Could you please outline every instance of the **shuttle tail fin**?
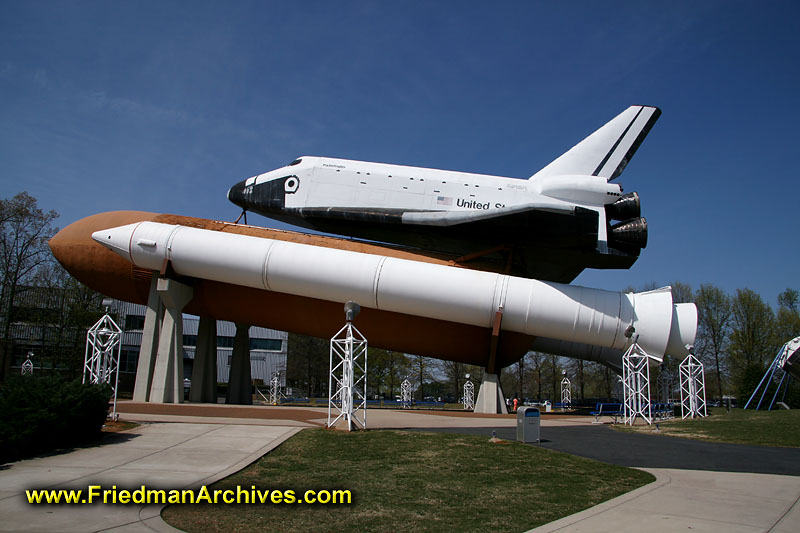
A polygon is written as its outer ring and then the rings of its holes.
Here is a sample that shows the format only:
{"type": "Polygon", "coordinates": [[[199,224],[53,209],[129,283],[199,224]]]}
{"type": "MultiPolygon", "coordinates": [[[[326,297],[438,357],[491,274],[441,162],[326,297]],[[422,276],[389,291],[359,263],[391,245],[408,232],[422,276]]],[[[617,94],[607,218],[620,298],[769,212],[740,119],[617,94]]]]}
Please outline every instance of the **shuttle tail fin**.
{"type": "Polygon", "coordinates": [[[531,179],[561,175],[590,175],[603,177],[611,181],[620,175],[662,112],[657,107],[645,106],[631,106],[531,177],[531,179]]]}

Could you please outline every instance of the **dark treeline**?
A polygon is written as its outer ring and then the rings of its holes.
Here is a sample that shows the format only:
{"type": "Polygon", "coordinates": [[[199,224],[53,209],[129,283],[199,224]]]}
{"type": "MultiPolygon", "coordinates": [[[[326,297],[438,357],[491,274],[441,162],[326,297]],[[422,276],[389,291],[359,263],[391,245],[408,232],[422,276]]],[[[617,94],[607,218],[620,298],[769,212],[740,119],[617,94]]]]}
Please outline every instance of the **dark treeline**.
{"type": "Polygon", "coordinates": [[[20,365],[29,351],[34,353],[33,364],[39,371],[60,373],[70,378],[80,376],[85,348],[86,330],[102,315],[101,306],[102,296],[86,287],[70,276],[53,258],[47,243],[58,230],[53,224],[58,215],[55,211],[45,212],[38,207],[37,200],[23,191],[9,199],[0,199],[0,382],[7,375],[11,367],[20,365]]]}

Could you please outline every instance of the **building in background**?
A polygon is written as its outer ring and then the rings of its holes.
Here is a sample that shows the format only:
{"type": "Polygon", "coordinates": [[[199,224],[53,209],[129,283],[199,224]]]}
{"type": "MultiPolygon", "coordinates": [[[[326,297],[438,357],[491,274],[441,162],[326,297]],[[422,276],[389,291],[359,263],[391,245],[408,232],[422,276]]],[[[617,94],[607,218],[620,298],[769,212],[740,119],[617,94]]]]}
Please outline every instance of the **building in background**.
{"type": "MultiPolygon", "coordinates": [[[[13,305],[4,305],[5,312],[0,313],[0,350],[7,351],[6,370],[8,374],[19,374],[21,366],[29,352],[33,353],[34,372],[56,372],[71,378],[80,377],[83,366],[87,330],[103,315],[102,296],[77,284],[75,287],[19,287],[13,305]]],[[[108,311],[123,331],[120,365],[119,385],[121,393],[132,393],[134,386],[144,324],[145,306],[114,300],[108,311]]],[[[254,383],[267,385],[275,372],[279,372],[280,385],[285,387],[288,340],[288,333],[260,327],[250,327],[250,349],[251,375],[254,383]]],[[[217,383],[227,383],[230,371],[235,325],[230,322],[217,321],[217,383]]],[[[185,314],[183,321],[184,379],[191,380],[199,319],[185,314]]]]}
{"type": "MultiPolygon", "coordinates": [[[[285,386],[288,339],[288,333],[254,326],[249,329],[251,374],[253,382],[258,385],[268,384],[274,373],[279,372],[280,386],[285,386]]],[[[146,306],[116,300],[111,313],[119,318],[118,324],[123,330],[120,364],[120,391],[132,392],[134,385],[145,317],[146,306]]],[[[236,326],[231,322],[217,321],[217,383],[228,383],[236,326]]],[[[184,380],[191,380],[197,338],[199,318],[184,314],[183,323],[184,380]]]]}
{"type": "Polygon", "coordinates": [[[34,373],[44,372],[61,374],[71,378],[79,376],[83,367],[87,330],[102,316],[101,295],[75,282],[66,286],[17,286],[12,303],[8,291],[2,291],[0,298],[0,348],[5,367],[2,373],[7,376],[20,373],[20,368],[29,352],[33,354],[34,373]]]}

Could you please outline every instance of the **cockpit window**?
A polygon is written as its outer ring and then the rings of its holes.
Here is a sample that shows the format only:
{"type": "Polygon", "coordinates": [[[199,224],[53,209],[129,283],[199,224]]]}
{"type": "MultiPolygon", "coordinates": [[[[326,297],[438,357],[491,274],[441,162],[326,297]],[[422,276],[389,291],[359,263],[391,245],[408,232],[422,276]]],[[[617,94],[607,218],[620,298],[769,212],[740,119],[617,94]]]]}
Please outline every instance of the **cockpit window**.
{"type": "Polygon", "coordinates": [[[300,164],[302,161],[302,159],[297,159],[293,161],[288,165],[286,166],[294,166],[300,164]]]}

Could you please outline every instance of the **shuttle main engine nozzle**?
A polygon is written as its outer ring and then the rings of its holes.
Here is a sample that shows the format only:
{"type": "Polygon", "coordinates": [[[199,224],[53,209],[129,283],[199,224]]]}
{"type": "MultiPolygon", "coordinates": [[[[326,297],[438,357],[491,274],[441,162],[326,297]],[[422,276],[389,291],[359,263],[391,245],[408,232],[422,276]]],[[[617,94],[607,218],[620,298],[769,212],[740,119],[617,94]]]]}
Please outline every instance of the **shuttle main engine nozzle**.
{"type": "Polygon", "coordinates": [[[624,195],[617,200],[612,204],[606,206],[607,218],[610,220],[625,220],[641,217],[641,208],[639,195],[635,191],[624,195]]]}
{"type": "Polygon", "coordinates": [[[646,248],[648,237],[648,231],[646,219],[640,217],[615,224],[610,226],[609,241],[613,243],[617,243],[638,248],[646,248]]]}

